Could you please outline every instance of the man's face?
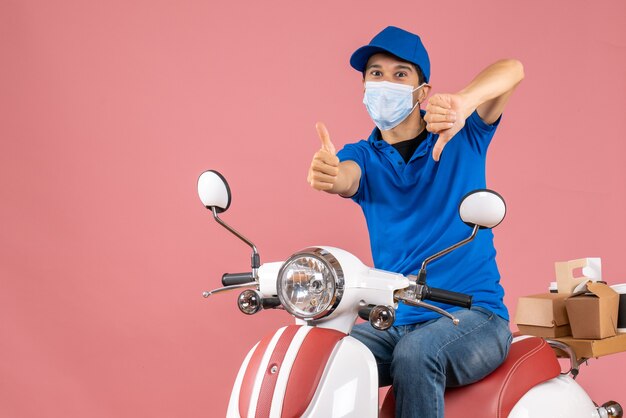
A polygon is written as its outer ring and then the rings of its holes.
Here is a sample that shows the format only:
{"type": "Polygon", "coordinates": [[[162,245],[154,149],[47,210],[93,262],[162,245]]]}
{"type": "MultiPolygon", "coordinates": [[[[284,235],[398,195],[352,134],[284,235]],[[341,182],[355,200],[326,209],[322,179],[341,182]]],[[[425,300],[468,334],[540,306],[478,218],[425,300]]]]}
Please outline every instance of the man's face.
{"type": "MultiPolygon", "coordinates": [[[[413,64],[401,60],[391,55],[383,53],[379,53],[371,56],[367,62],[364,74],[364,83],[370,81],[386,81],[394,83],[410,85],[414,88],[419,87],[419,78],[416,70],[413,64]]],[[[426,88],[422,88],[414,93],[414,101],[422,101],[426,88]]]]}
{"type": "Polygon", "coordinates": [[[418,75],[413,64],[400,60],[388,54],[382,53],[371,55],[367,63],[363,81],[386,81],[403,84],[407,84],[416,87],[419,85],[418,75]]]}

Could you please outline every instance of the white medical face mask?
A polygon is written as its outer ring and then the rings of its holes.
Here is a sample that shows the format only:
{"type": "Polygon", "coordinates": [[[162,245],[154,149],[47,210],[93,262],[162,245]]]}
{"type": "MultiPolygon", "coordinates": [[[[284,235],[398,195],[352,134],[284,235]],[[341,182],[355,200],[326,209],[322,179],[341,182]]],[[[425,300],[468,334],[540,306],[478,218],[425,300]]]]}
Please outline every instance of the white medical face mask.
{"type": "Polygon", "coordinates": [[[402,84],[385,81],[377,82],[369,81],[365,83],[365,92],[363,102],[366,106],[367,110],[377,127],[382,131],[393,129],[408,117],[419,103],[413,104],[413,93],[427,84],[424,83],[414,89],[409,85],[402,84]]]}

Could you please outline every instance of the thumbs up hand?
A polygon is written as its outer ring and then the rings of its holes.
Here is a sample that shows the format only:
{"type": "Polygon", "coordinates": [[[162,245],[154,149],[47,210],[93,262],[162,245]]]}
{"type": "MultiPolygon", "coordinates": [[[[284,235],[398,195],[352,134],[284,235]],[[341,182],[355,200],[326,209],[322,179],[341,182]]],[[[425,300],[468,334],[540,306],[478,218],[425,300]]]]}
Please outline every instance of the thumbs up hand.
{"type": "Polygon", "coordinates": [[[319,122],[316,125],[317,132],[321,142],[321,149],[314,154],[308,173],[307,180],[312,187],[317,190],[331,191],[337,182],[339,171],[339,160],[336,154],[335,148],[330,139],[328,131],[323,123],[319,122]]]}
{"type": "Polygon", "coordinates": [[[316,129],[322,145],[322,149],[327,151],[333,155],[336,155],[335,147],[332,143],[327,129],[323,122],[316,122],[316,129]]]}

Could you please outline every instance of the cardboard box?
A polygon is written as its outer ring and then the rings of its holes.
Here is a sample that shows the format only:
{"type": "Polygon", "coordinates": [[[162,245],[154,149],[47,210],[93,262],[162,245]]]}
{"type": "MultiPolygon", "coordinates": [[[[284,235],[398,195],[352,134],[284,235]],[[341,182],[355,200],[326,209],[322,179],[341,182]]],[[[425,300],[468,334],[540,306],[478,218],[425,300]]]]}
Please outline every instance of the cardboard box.
{"type": "Polygon", "coordinates": [[[591,280],[595,282],[601,280],[601,258],[584,258],[568,261],[555,263],[555,272],[556,276],[558,293],[571,294],[577,291],[578,287],[591,280]],[[579,270],[582,276],[577,275],[579,270]]]}
{"type": "Polygon", "coordinates": [[[608,286],[602,283],[589,282],[587,285],[587,292],[578,293],[570,296],[566,301],[567,314],[569,318],[573,337],[577,339],[601,339],[614,336],[616,335],[618,312],[619,294],[608,286]]]}
{"type": "Polygon", "coordinates": [[[567,336],[571,335],[571,331],[565,303],[566,299],[571,295],[566,294],[552,293],[541,294],[526,296],[519,298],[515,317],[515,321],[520,331],[524,334],[537,336],[546,338],[567,336]]]}
{"type": "Polygon", "coordinates": [[[611,337],[600,340],[576,339],[569,337],[554,338],[568,345],[575,351],[578,359],[600,357],[626,351],[626,333],[611,337]]]}

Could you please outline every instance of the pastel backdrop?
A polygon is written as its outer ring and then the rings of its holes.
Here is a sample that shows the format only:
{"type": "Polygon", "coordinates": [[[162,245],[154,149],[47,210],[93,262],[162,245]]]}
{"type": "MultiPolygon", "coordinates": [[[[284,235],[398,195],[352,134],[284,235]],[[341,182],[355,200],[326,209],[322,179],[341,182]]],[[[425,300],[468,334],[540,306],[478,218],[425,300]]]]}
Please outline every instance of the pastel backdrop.
{"type": "MultiPolygon", "coordinates": [[[[209,167],[227,176],[234,195],[231,209],[223,217],[257,243],[263,261],[278,261],[305,246],[321,243],[345,248],[371,264],[367,232],[360,209],[351,201],[311,190],[305,180],[310,158],[320,145],[313,124],[324,120],[337,147],[366,136],[372,125],[361,103],[361,77],[348,66],[349,54],[390,23],[420,33],[431,54],[433,91],[454,93],[490,62],[507,56],[522,60],[527,75],[510,102],[488,155],[488,184],[507,198],[508,218],[495,232],[506,303],[514,313],[518,296],[545,291],[554,276],[554,262],[589,256],[602,257],[604,278],[611,283],[626,283],[623,239],[626,232],[625,98],[626,94],[626,4],[623,0],[506,2],[491,0],[434,2],[305,1],[66,1],[4,0],[0,3],[0,334],[0,416],[10,418],[53,417],[223,417],[231,387],[244,353],[266,333],[291,321],[283,312],[268,312],[246,318],[235,308],[235,293],[204,300],[201,291],[218,286],[222,272],[245,271],[249,261],[249,249],[215,224],[196,196],[196,176],[209,167]]],[[[590,361],[578,379],[597,401],[625,400],[626,353],[590,361]]]]}

